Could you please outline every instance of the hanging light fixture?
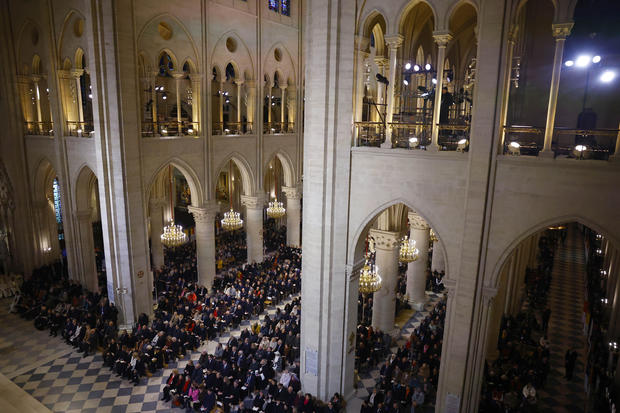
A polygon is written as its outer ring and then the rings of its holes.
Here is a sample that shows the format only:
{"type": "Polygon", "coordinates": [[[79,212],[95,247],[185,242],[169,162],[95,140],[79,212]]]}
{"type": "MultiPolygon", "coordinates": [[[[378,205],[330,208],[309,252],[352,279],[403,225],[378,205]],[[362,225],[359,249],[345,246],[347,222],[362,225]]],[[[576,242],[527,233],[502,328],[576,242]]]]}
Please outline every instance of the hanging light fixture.
{"type": "Polygon", "coordinates": [[[243,227],[243,221],[240,217],[240,213],[233,210],[232,201],[232,159],[229,163],[229,193],[230,207],[230,211],[224,213],[224,217],[221,221],[222,228],[225,230],[231,231],[239,229],[243,227]]]}
{"type": "Polygon", "coordinates": [[[170,164],[169,169],[169,176],[170,198],[171,219],[169,225],[164,227],[164,231],[161,236],[161,241],[163,245],[169,248],[174,248],[179,246],[187,242],[187,235],[183,231],[182,225],[175,225],[174,220],[174,210],[172,194],[172,167],[170,164]]]}
{"type": "Polygon", "coordinates": [[[371,294],[381,289],[382,283],[381,275],[379,275],[377,266],[373,262],[372,254],[368,252],[369,241],[367,237],[366,244],[365,263],[360,271],[359,284],[359,292],[364,295],[371,294]]]}
{"type": "Polygon", "coordinates": [[[281,218],[285,215],[286,211],[282,202],[277,201],[278,177],[274,168],[272,168],[274,177],[275,185],[274,194],[275,192],[275,197],[274,201],[270,201],[266,210],[268,216],[272,218],[277,219],[281,218]]]}
{"type": "Polygon", "coordinates": [[[399,261],[405,263],[416,261],[418,258],[419,251],[416,247],[416,241],[411,239],[406,235],[401,242],[401,246],[399,252],[399,261]]]}

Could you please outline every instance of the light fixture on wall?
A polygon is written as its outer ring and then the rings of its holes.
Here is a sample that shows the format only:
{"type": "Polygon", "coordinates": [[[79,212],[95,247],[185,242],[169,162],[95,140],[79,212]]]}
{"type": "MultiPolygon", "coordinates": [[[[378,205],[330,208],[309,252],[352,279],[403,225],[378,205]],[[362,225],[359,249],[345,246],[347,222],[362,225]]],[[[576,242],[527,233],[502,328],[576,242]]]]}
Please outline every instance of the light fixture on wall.
{"type": "Polygon", "coordinates": [[[579,144],[581,145],[576,145],[573,151],[573,155],[578,159],[584,159],[584,156],[587,151],[588,151],[588,147],[585,145],[583,145],[579,144]]]}
{"type": "Polygon", "coordinates": [[[419,146],[419,139],[415,136],[410,136],[408,140],[410,149],[411,148],[415,148],[419,146]]]}
{"type": "Polygon", "coordinates": [[[283,203],[277,200],[278,180],[278,175],[274,168],[269,168],[272,170],[273,174],[275,187],[274,192],[275,192],[274,197],[274,201],[270,201],[266,210],[268,216],[272,218],[277,219],[281,218],[285,215],[286,211],[283,205],[283,203]]]}
{"type": "Polygon", "coordinates": [[[508,150],[509,154],[515,156],[519,156],[520,154],[520,145],[518,142],[514,141],[511,141],[508,146],[508,150]]]}
{"type": "Polygon", "coordinates": [[[457,147],[456,151],[459,152],[464,152],[467,150],[468,146],[468,141],[465,137],[457,142],[457,147]]]}
{"type": "Polygon", "coordinates": [[[174,220],[174,210],[172,188],[172,165],[169,165],[169,175],[170,203],[171,219],[169,225],[165,226],[163,232],[161,236],[161,241],[163,245],[169,248],[174,248],[182,245],[187,242],[187,235],[183,232],[183,228],[179,225],[175,225],[174,220]]]}
{"type": "Polygon", "coordinates": [[[399,251],[399,261],[404,263],[408,263],[416,261],[418,259],[419,251],[416,247],[416,241],[411,239],[406,235],[401,242],[401,245],[399,251]]]}
{"type": "Polygon", "coordinates": [[[243,221],[240,217],[240,213],[233,210],[232,197],[232,179],[233,181],[232,172],[232,159],[229,162],[229,191],[230,211],[224,213],[224,217],[221,221],[222,228],[227,231],[231,231],[239,229],[243,227],[243,221]]]}

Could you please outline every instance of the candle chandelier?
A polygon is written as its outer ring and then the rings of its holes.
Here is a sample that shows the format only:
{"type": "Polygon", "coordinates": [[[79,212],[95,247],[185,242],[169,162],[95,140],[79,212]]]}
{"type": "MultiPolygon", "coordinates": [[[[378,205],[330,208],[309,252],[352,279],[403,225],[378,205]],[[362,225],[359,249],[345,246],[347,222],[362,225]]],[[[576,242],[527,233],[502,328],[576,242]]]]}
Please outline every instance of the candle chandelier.
{"type": "Polygon", "coordinates": [[[169,225],[164,227],[163,232],[161,236],[161,241],[163,245],[169,248],[174,248],[184,244],[187,240],[187,235],[183,231],[182,225],[175,225],[174,220],[174,208],[173,204],[172,183],[172,167],[170,164],[169,169],[169,187],[171,218],[169,225]]]}
{"type": "Polygon", "coordinates": [[[283,205],[283,203],[278,201],[277,199],[278,181],[278,177],[276,171],[275,173],[275,168],[272,168],[274,177],[275,185],[274,194],[275,192],[275,197],[274,201],[270,201],[266,210],[268,216],[272,218],[277,219],[281,218],[285,215],[286,211],[283,205]]]}
{"type": "Polygon", "coordinates": [[[232,159],[229,163],[229,177],[228,175],[229,189],[230,211],[224,213],[224,217],[221,221],[222,228],[225,230],[231,231],[239,229],[243,227],[243,221],[240,217],[240,213],[233,210],[232,201],[232,159]]]}
{"type": "Polygon", "coordinates": [[[409,263],[417,260],[418,258],[419,251],[416,247],[416,241],[411,239],[406,235],[401,242],[401,246],[399,252],[399,261],[405,263],[409,263]]]}
{"type": "Polygon", "coordinates": [[[381,289],[382,284],[382,280],[380,275],[379,275],[377,266],[374,264],[371,253],[369,253],[368,248],[369,242],[367,238],[366,243],[366,247],[365,262],[363,267],[360,271],[359,284],[359,292],[364,295],[369,294],[376,292],[381,289]]]}

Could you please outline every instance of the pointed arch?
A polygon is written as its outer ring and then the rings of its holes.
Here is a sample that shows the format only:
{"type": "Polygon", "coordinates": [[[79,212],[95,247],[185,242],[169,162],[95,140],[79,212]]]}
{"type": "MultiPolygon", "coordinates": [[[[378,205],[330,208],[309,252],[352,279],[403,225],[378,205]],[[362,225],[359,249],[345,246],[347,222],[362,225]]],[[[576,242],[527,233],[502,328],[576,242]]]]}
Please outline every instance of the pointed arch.
{"type": "Polygon", "coordinates": [[[199,178],[195,171],[188,163],[181,159],[173,156],[161,163],[159,167],[155,169],[148,179],[148,185],[145,199],[148,201],[151,195],[151,191],[154,186],[159,175],[164,169],[171,165],[180,171],[184,176],[189,186],[191,195],[191,202],[192,206],[199,207],[203,205],[205,200],[203,191],[203,187],[199,178]]]}
{"type": "Polygon", "coordinates": [[[473,0],[459,0],[452,5],[447,11],[443,19],[443,27],[447,28],[450,26],[450,22],[457,11],[463,6],[468,5],[473,8],[477,17],[479,14],[479,5],[473,0]]]}
{"type": "Polygon", "coordinates": [[[218,166],[213,175],[213,183],[211,181],[210,190],[214,196],[215,192],[215,189],[217,185],[217,180],[221,171],[225,169],[230,161],[234,162],[241,174],[242,180],[243,195],[254,196],[255,192],[255,178],[250,165],[246,158],[240,153],[235,151],[228,154],[218,166]]]}
{"type": "Polygon", "coordinates": [[[47,201],[47,190],[51,187],[53,179],[57,176],[56,170],[51,161],[46,157],[42,157],[39,161],[34,171],[32,188],[33,190],[32,196],[34,201],[47,201]]]}
{"type": "Polygon", "coordinates": [[[234,69],[239,69],[239,74],[247,72],[254,73],[254,62],[250,50],[247,45],[235,30],[229,30],[221,35],[215,43],[211,56],[212,65],[226,61],[235,60],[238,66],[234,69]],[[243,47],[238,47],[232,52],[227,49],[226,42],[228,38],[232,38],[236,43],[243,47]]]}
{"type": "Polygon", "coordinates": [[[405,4],[397,14],[397,17],[394,22],[394,26],[391,31],[393,33],[399,33],[403,35],[406,35],[405,29],[406,21],[410,11],[419,4],[423,4],[429,7],[431,11],[434,24],[434,30],[441,30],[442,28],[438,27],[438,14],[436,9],[433,4],[425,0],[414,0],[405,4]]]}
{"type": "Polygon", "coordinates": [[[78,47],[75,52],[74,57],[74,66],[72,67],[79,69],[85,69],[84,64],[83,66],[84,58],[84,52],[82,48],[78,47]]]}
{"type": "Polygon", "coordinates": [[[90,210],[92,207],[90,198],[98,179],[96,175],[90,167],[86,165],[83,165],[78,173],[74,186],[73,184],[75,197],[76,211],[90,210]]]}
{"type": "Polygon", "coordinates": [[[265,73],[275,73],[277,70],[281,76],[281,79],[291,78],[296,85],[297,77],[295,74],[295,63],[290,53],[284,44],[277,42],[271,46],[271,47],[265,56],[263,64],[263,69],[265,73]],[[282,57],[279,62],[275,59],[275,52],[278,48],[282,53],[282,57]]]}
{"type": "Polygon", "coordinates": [[[266,159],[263,170],[267,170],[269,164],[276,156],[282,165],[283,172],[284,178],[284,186],[290,187],[294,186],[297,181],[295,170],[291,158],[285,151],[281,149],[277,149],[269,155],[266,159]]]}
{"type": "Polygon", "coordinates": [[[59,64],[64,61],[64,59],[69,57],[69,50],[65,51],[68,53],[63,53],[63,49],[65,48],[67,42],[66,36],[71,32],[70,27],[74,16],[86,22],[86,17],[78,10],[72,7],[65,16],[58,39],[57,54],[59,60],[58,61],[59,64]]]}

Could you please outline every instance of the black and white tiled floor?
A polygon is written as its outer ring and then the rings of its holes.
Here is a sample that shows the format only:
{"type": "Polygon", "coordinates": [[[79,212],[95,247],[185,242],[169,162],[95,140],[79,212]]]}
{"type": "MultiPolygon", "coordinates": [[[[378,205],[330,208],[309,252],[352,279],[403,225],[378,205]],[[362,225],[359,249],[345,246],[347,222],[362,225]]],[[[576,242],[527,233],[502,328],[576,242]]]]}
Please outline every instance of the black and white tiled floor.
{"type": "Polygon", "coordinates": [[[548,302],[551,314],[548,330],[548,337],[550,341],[550,355],[551,369],[545,387],[538,391],[538,404],[540,412],[571,413],[585,412],[586,395],[584,389],[584,368],[586,343],[583,331],[583,323],[582,319],[586,276],[584,245],[583,236],[575,225],[571,225],[564,245],[560,244],[556,251],[548,302]],[[565,353],[569,347],[574,347],[578,353],[577,361],[572,381],[565,380],[564,357],[565,353]]]}
{"type": "MultiPolygon", "coordinates": [[[[25,372],[9,377],[15,383],[54,412],[76,413],[81,412],[113,413],[132,412],[168,412],[172,410],[170,403],[165,403],[160,400],[166,379],[174,368],[183,369],[190,357],[196,362],[202,351],[212,352],[218,342],[226,343],[231,335],[240,336],[241,330],[258,321],[259,317],[244,321],[239,328],[224,334],[215,341],[209,341],[197,350],[176,363],[172,363],[149,378],[142,378],[140,385],[134,386],[129,382],[118,377],[103,365],[103,360],[100,354],[85,357],[63,342],[60,338],[48,337],[46,332],[40,332],[35,329],[32,321],[27,321],[14,314],[7,314],[3,306],[1,312],[0,336],[9,341],[16,331],[24,330],[24,337],[18,337],[18,343],[21,347],[20,353],[13,353],[10,357],[15,359],[14,364],[32,366],[32,359],[24,361],[22,359],[36,358],[36,352],[40,350],[40,343],[63,350],[52,355],[52,359],[41,363],[25,372]]],[[[260,317],[266,314],[274,315],[277,307],[270,307],[260,317]]],[[[278,306],[283,307],[286,301],[278,306]]]]}

